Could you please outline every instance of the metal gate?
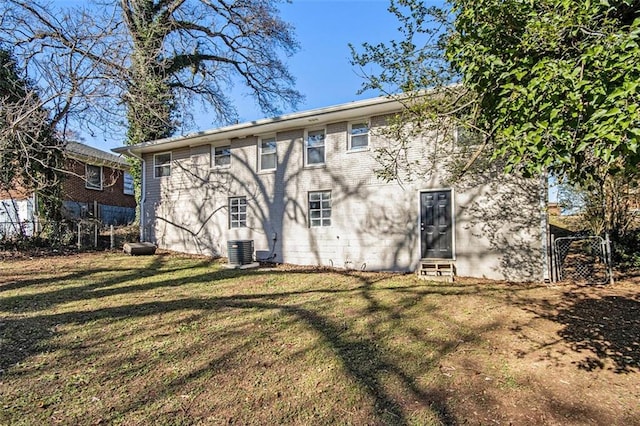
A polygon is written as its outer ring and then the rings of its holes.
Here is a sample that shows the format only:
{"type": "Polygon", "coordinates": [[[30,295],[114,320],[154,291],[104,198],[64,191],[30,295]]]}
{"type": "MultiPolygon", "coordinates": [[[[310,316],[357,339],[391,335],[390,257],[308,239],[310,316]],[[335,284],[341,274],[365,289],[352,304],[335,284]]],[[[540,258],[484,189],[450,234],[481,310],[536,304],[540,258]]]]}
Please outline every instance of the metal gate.
{"type": "Polygon", "coordinates": [[[575,236],[571,237],[561,237],[554,240],[552,247],[553,251],[552,256],[553,258],[555,281],[565,281],[570,280],[595,284],[607,284],[612,282],[612,275],[609,239],[596,236],[575,236]]]}

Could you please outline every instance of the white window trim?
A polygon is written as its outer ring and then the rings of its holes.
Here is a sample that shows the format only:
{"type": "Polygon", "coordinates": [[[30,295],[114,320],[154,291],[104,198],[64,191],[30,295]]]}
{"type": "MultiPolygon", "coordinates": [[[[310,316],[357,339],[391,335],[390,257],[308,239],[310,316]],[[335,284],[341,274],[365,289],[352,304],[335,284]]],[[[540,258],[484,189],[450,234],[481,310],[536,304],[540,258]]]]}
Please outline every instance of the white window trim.
{"type": "Polygon", "coordinates": [[[303,138],[304,156],[304,166],[312,168],[315,167],[323,167],[326,165],[327,157],[327,134],[326,127],[319,127],[313,128],[305,129],[303,138]],[[324,132],[324,157],[322,163],[308,163],[308,138],[309,132],[313,132],[321,130],[324,132]]]}
{"type": "Polygon", "coordinates": [[[86,189],[102,191],[103,189],[103,166],[99,165],[85,163],[85,187],[86,189]],[[100,182],[99,187],[97,186],[90,185],[88,177],[89,174],[88,169],[89,166],[99,168],[99,172],[100,182]]]}
{"type": "Polygon", "coordinates": [[[258,137],[257,146],[258,150],[257,168],[258,172],[273,172],[277,170],[278,164],[278,158],[277,139],[275,134],[270,135],[265,135],[258,137]],[[274,139],[276,146],[276,153],[275,151],[276,156],[275,167],[271,168],[262,168],[262,142],[266,139],[274,139]]]}
{"type": "MultiPolygon", "coordinates": [[[[248,202],[246,196],[233,196],[228,198],[228,229],[238,229],[247,228],[248,224],[248,202]],[[244,225],[240,226],[235,227],[231,225],[233,224],[232,217],[232,213],[231,209],[232,205],[232,200],[240,200],[240,199],[244,200],[245,211],[244,214],[244,225]]],[[[240,220],[238,218],[237,222],[240,224],[240,220]]]]}
{"type": "MultiPolygon", "coordinates": [[[[313,229],[317,229],[330,228],[333,224],[333,195],[331,189],[325,189],[323,190],[316,190],[307,192],[307,212],[308,228],[313,229]],[[320,220],[321,224],[316,226],[312,225],[311,210],[311,205],[310,207],[311,199],[311,193],[325,193],[328,192],[330,197],[331,203],[329,210],[331,214],[328,219],[329,219],[330,223],[329,225],[322,225],[322,221],[325,219],[321,215],[320,220]]],[[[322,205],[319,210],[322,212],[322,205]]]]}
{"type": "Polygon", "coordinates": [[[371,125],[369,119],[362,119],[360,120],[353,120],[348,123],[347,137],[348,141],[348,147],[347,145],[348,152],[354,152],[369,151],[371,144],[371,125]],[[367,124],[367,145],[364,147],[352,147],[352,126],[356,124],[367,124]]]}
{"type": "Polygon", "coordinates": [[[153,174],[155,179],[167,178],[171,176],[172,162],[172,151],[167,151],[169,152],[165,152],[155,153],[153,157],[153,174]],[[169,156],[169,174],[165,176],[157,176],[156,173],[156,169],[159,167],[164,167],[162,166],[158,166],[156,163],[156,157],[159,156],[163,155],[167,155],[168,154],[169,156]]]}
{"type": "Polygon", "coordinates": [[[231,145],[230,141],[226,141],[226,143],[217,145],[212,145],[211,148],[211,162],[210,167],[213,169],[226,169],[231,167],[232,160],[231,149],[231,145]],[[230,154],[229,157],[229,164],[225,165],[216,165],[216,148],[223,148],[225,147],[229,147],[230,154]]]}

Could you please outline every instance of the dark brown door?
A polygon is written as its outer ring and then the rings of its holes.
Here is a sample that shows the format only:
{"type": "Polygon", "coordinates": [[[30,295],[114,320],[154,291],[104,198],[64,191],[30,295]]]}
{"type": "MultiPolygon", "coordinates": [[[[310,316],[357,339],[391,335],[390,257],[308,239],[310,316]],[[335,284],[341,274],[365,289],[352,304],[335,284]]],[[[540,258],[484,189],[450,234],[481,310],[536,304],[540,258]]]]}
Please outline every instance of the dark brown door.
{"type": "Polygon", "coordinates": [[[451,190],[442,191],[426,192],[421,193],[421,258],[449,259],[453,258],[452,242],[452,213],[451,190]]]}

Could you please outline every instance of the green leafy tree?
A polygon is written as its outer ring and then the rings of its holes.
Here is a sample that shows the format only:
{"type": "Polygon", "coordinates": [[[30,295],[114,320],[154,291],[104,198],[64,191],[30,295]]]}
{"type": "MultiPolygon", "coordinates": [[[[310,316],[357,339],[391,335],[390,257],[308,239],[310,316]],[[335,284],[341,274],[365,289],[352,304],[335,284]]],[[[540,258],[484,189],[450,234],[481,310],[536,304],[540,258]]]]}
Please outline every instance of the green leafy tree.
{"type": "MultiPolygon", "coordinates": [[[[639,98],[640,68],[640,2],[628,0],[611,1],[557,0],[526,1],[480,0],[449,1],[443,8],[426,7],[418,0],[392,0],[390,10],[400,18],[402,40],[381,45],[364,45],[361,52],[354,51],[354,63],[375,70],[367,76],[365,88],[377,88],[386,93],[402,93],[399,97],[406,103],[405,122],[416,128],[415,123],[430,122],[434,125],[462,126],[481,135],[482,143],[474,143],[475,153],[467,157],[474,160],[484,155],[500,161],[506,170],[532,175],[546,171],[584,187],[592,185],[601,187],[609,177],[622,173],[629,176],[635,174],[639,158],[640,122],[639,98]]],[[[388,159],[382,169],[393,172],[397,167],[388,159]]],[[[400,153],[405,149],[400,141],[394,154],[400,153]]],[[[401,158],[401,155],[386,155],[387,159],[401,158]]],[[[464,172],[470,167],[467,161],[460,170],[464,172]]]]}
{"type": "Polygon", "coordinates": [[[616,241],[620,241],[633,231],[635,216],[633,211],[638,199],[638,180],[627,180],[625,175],[608,176],[602,186],[597,187],[592,185],[586,188],[575,185],[567,184],[560,185],[559,192],[559,200],[562,207],[568,212],[580,215],[582,226],[595,235],[601,235],[607,231],[611,231],[611,238],[616,241]]]}
{"type": "Polygon", "coordinates": [[[545,170],[583,186],[593,182],[601,187],[608,177],[622,172],[634,173],[639,159],[640,123],[639,97],[640,71],[640,3],[636,1],[599,1],[569,0],[515,1],[482,0],[452,2],[452,12],[455,16],[452,30],[447,36],[447,56],[461,76],[463,84],[476,95],[479,108],[476,125],[491,136],[495,156],[505,158],[508,170],[518,170],[531,174],[545,170]]]}
{"type": "Polygon", "coordinates": [[[22,75],[15,61],[7,50],[0,49],[0,189],[6,193],[16,190],[33,191],[38,195],[41,215],[46,219],[60,222],[62,215],[61,182],[64,176],[62,168],[64,157],[63,143],[55,137],[54,128],[48,111],[43,108],[39,96],[32,83],[22,75]]]}

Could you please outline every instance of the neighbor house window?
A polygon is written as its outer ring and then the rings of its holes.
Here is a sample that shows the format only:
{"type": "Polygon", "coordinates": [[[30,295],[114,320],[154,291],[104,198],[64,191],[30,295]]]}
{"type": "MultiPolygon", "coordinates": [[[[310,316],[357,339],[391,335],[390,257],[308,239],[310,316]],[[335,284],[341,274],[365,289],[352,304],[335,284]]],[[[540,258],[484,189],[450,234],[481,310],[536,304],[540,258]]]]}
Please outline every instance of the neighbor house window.
{"type": "Polygon", "coordinates": [[[214,147],[214,167],[229,167],[231,162],[231,146],[229,145],[224,146],[214,147]]]}
{"type": "Polygon", "coordinates": [[[171,162],[172,156],[170,152],[166,153],[156,154],[154,156],[154,177],[158,178],[166,176],[170,176],[171,172],[171,162]]]}
{"type": "Polygon", "coordinates": [[[369,124],[366,122],[358,122],[349,124],[349,150],[360,150],[368,148],[369,144],[369,124]]]}
{"type": "Polygon", "coordinates": [[[307,132],[305,140],[305,156],[307,165],[325,164],[325,133],[324,128],[320,130],[313,130],[307,132]]]}
{"type": "Polygon", "coordinates": [[[331,225],[331,191],[318,191],[309,193],[309,223],[311,227],[323,227],[331,225]]]}
{"type": "Polygon", "coordinates": [[[123,187],[123,193],[126,195],[134,195],[134,183],[133,176],[127,172],[124,172],[123,179],[124,180],[123,187]]]}
{"type": "Polygon", "coordinates": [[[102,167],[88,164],[85,164],[85,187],[89,189],[102,190],[103,179],[102,172],[102,167]]]}
{"type": "Polygon", "coordinates": [[[234,197],[229,199],[229,228],[239,228],[246,227],[247,219],[247,206],[246,197],[234,197]]]}
{"type": "Polygon", "coordinates": [[[277,167],[277,145],[275,137],[269,137],[265,138],[261,138],[259,141],[259,170],[263,171],[268,170],[275,170],[277,167]]]}

